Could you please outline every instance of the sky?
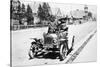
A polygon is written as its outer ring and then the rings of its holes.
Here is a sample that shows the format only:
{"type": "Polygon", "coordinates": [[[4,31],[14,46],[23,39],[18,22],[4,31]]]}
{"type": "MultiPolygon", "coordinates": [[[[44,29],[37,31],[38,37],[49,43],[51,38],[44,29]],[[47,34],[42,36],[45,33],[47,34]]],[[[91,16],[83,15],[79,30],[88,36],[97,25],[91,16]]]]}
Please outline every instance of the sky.
{"type": "MultiPolygon", "coordinates": [[[[53,13],[55,13],[57,8],[60,8],[62,14],[68,14],[69,12],[77,9],[79,9],[79,10],[84,10],[84,7],[85,5],[80,5],[80,4],[69,4],[69,3],[54,3],[54,2],[49,2],[49,5],[51,7],[53,13]]],[[[37,11],[38,5],[39,3],[42,3],[38,1],[34,1],[34,0],[19,0],[21,3],[24,3],[25,5],[28,5],[29,4],[32,7],[32,9],[37,11]],[[34,5],[35,4],[35,5],[34,5]],[[35,7],[34,7],[35,6],[35,7]]],[[[91,11],[92,13],[97,14],[97,7],[93,5],[88,5],[88,10],[91,11]]]]}

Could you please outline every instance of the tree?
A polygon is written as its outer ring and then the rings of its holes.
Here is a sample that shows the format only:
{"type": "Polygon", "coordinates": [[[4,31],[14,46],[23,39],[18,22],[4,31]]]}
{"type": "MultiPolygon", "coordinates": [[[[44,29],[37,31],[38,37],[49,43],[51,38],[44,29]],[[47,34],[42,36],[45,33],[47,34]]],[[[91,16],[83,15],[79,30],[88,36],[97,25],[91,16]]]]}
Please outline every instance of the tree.
{"type": "Polygon", "coordinates": [[[21,6],[21,4],[19,0],[17,1],[11,0],[10,3],[10,18],[12,19],[19,20],[20,23],[20,19],[21,13],[20,15],[21,8],[20,4],[21,6]],[[15,4],[12,3],[15,2],[18,4],[16,7],[15,4]]]}
{"type": "Polygon", "coordinates": [[[39,19],[40,17],[40,22],[39,22],[41,25],[41,20],[44,20],[44,16],[43,13],[44,13],[41,5],[39,3],[38,11],[37,11],[39,19]]]}
{"type": "Polygon", "coordinates": [[[49,20],[50,14],[50,8],[48,4],[44,2],[42,6],[40,5],[39,5],[38,10],[37,14],[38,12],[38,16],[40,19],[40,21],[46,20],[47,22],[49,20]]]}
{"type": "Polygon", "coordinates": [[[90,12],[88,12],[88,17],[91,18],[92,18],[92,13],[90,12]]]}
{"type": "Polygon", "coordinates": [[[12,0],[10,1],[10,17],[11,19],[18,20],[19,21],[18,24],[24,24],[22,23],[22,20],[25,16],[27,14],[25,13],[26,11],[25,11],[25,5],[24,4],[21,4],[21,2],[19,0],[16,1],[15,0],[12,0]],[[14,4],[16,2],[16,4],[14,4]],[[23,6],[21,7],[21,5],[23,6]],[[16,5],[17,4],[17,5],[16,5]]]}
{"type": "Polygon", "coordinates": [[[16,2],[18,2],[17,11],[19,14],[21,11],[21,4],[19,0],[16,2]]]}
{"type": "Polygon", "coordinates": [[[49,4],[48,4],[44,2],[43,5],[44,18],[44,20],[49,20],[50,14],[50,9],[49,4]]]}
{"type": "Polygon", "coordinates": [[[16,19],[19,20],[19,24],[22,24],[21,19],[22,19],[21,14],[22,16],[21,9],[21,4],[19,0],[17,2],[18,4],[17,9],[17,13],[14,15],[16,15],[16,19]]]}
{"type": "Polygon", "coordinates": [[[22,4],[22,9],[21,7],[22,12],[25,12],[25,6],[26,5],[22,4]]]}
{"type": "Polygon", "coordinates": [[[26,17],[26,13],[25,6],[26,5],[22,4],[21,11],[22,12],[21,17],[24,18],[26,17]]]}
{"type": "Polygon", "coordinates": [[[14,10],[13,9],[12,1],[14,0],[10,0],[10,19],[12,19],[12,15],[14,10]]]}
{"type": "Polygon", "coordinates": [[[29,25],[33,24],[33,19],[34,21],[33,14],[31,7],[28,5],[27,6],[27,12],[26,13],[27,21],[29,25]]]}

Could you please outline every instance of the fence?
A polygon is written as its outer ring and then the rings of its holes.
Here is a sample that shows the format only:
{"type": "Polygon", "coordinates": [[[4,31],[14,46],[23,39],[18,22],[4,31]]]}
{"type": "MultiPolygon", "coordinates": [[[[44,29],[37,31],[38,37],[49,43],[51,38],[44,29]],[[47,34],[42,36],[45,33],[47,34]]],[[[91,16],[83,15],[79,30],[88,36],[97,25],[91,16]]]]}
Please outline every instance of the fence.
{"type": "Polygon", "coordinates": [[[10,30],[17,31],[15,30],[27,29],[32,28],[43,27],[47,27],[49,25],[44,25],[39,24],[35,25],[16,25],[10,26],[10,30]]]}

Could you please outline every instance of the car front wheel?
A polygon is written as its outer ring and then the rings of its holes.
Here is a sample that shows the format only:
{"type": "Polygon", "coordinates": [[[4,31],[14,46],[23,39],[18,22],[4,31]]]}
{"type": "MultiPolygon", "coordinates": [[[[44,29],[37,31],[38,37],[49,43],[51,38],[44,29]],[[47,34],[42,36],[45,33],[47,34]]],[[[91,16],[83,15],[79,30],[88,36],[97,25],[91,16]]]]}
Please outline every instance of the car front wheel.
{"type": "Polygon", "coordinates": [[[65,43],[63,44],[61,44],[60,49],[60,61],[62,61],[67,57],[67,53],[68,51],[65,43]]]}

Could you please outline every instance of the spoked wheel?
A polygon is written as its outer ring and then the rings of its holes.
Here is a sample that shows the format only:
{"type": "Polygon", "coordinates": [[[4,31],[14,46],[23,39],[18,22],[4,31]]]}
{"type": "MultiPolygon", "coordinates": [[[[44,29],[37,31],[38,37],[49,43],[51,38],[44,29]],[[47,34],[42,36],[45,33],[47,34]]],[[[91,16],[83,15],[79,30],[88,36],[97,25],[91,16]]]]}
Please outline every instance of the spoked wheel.
{"type": "Polygon", "coordinates": [[[35,48],[31,48],[33,49],[30,49],[29,54],[29,59],[34,59],[35,55],[36,55],[35,48]]]}
{"type": "Polygon", "coordinates": [[[60,61],[62,61],[67,57],[67,53],[68,51],[66,45],[67,44],[61,44],[60,49],[60,61]]]}

